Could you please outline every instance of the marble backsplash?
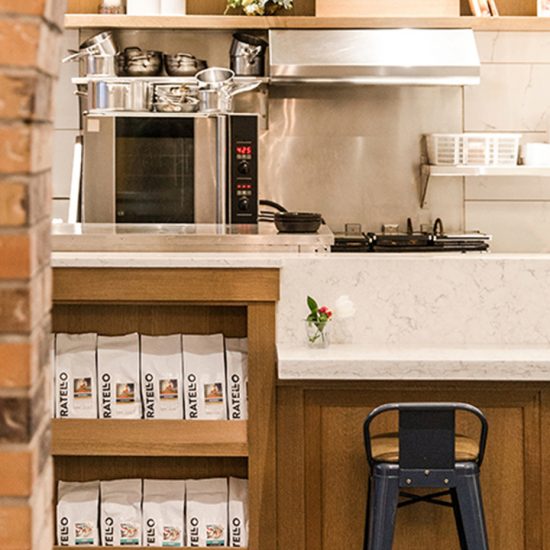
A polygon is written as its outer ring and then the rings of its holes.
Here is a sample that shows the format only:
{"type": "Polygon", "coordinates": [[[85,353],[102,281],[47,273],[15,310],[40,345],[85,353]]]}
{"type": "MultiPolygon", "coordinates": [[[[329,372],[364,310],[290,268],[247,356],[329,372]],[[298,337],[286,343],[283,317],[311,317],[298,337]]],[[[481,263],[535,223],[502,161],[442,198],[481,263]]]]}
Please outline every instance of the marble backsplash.
{"type": "Polygon", "coordinates": [[[425,346],[429,347],[475,345],[550,345],[550,255],[386,255],[336,255],[326,256],[285,258],[281,272],[281,300],[278,305],[278,342],[288,344],[303,343],[305,338],[304,319],[307,313],[306,297],[309,293],[321,304],[332,307],[339,295],[348,294],[358,310],[354,322],[355,342],[375,346],[425,346]]]}

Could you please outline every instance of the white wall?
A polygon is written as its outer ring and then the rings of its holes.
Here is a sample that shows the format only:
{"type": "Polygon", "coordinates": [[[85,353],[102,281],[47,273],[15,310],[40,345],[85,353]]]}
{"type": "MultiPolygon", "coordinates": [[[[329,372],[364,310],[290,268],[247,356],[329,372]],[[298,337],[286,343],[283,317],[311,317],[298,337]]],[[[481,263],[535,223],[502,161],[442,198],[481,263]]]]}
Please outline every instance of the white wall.
{"type": "MultiPolygon", "coordinates": [[[[481,86],[464,90],[464,127],[466,131],[504,131],[523,132],[525,141],[546,141],[550,123],[550,33],[540,32],[479,32],[476,36],[482,63],[481,86]]],[[[550,179],[544,178],[465,178],[465,218],[467,226],[481,226],[494,235],[493,251],[546,252],[550,250],[550,179]]]]}

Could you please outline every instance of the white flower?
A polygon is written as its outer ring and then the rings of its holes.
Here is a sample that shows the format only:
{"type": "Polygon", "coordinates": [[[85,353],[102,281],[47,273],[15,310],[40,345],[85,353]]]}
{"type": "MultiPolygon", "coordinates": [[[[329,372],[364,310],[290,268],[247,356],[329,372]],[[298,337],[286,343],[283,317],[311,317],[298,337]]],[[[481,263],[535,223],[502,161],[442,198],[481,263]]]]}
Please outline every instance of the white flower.
{"type": "Polygon", "coordinates": [[[355,306],[351,300],[348,295],[342,295],[336,300],[334,308],[334,312],[336,317],[341,319],[348,318],[355,316],[356,312],[355,306]]]}

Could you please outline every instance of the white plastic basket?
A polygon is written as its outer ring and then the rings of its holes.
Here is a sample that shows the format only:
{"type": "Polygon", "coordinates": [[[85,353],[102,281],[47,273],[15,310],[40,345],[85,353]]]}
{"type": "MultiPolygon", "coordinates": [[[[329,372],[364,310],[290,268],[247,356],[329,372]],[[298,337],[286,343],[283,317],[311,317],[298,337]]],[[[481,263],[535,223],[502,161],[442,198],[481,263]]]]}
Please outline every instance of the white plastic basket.
{"type": "Polygon", "coordinates": [[[463,155],[463,164],[468,165],[480,165],[505,166],[516,165],[518,161],[521,134],[484,134],[469,133],[464,134],[463,155]]]}
{"type": "Polygon", "coordinates": [[[463,143],[463,134],[430,134],[426,136],[429,163],[436,165],[458,165],[462,164],[463,153],[462,149],[463,143]]]}
{"type": "Polygon", "coordinates": [[[516,165],[518,161],[519,149],[521,134],[513,133],[466,133],[462,134],[431,134],[426,136],[429,162],[436,165],[480,165],[503,166],[516,165]]]}

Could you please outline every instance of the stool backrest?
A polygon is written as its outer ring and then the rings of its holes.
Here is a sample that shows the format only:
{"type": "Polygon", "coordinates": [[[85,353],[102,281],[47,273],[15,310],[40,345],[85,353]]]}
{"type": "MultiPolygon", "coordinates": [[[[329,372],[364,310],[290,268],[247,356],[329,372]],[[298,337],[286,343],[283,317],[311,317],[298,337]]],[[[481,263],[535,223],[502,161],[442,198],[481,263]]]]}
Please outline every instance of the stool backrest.
{"type": "Polygon", "coordinates": [[[477,417],[481,425],[479,452],[476,462],[480,466],[484,456],[488,426],[484,415],[479,409],[471,405],[463,403],[394,403],[382,405],[371,411],[364,424],[364,434],[367,457],[370,464],[374,463],[371,446],[370,425],[373,419],[381,414],[391,411],[398,411],[399,417],[399,467],[410,469],[453,469],[456,461],[455,456],[455,431],[456,411],[461,410],[472,414],[477,417]]]}

